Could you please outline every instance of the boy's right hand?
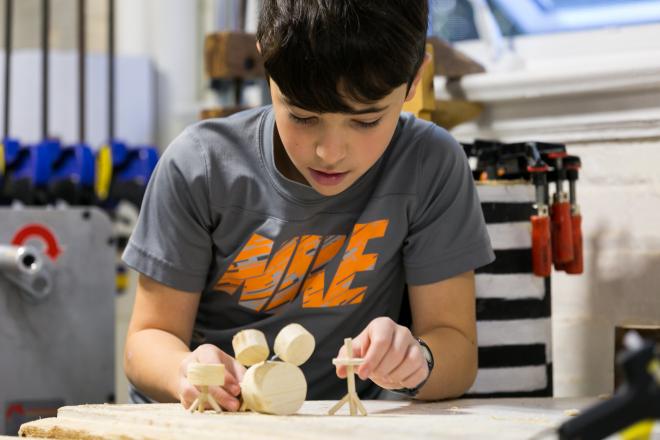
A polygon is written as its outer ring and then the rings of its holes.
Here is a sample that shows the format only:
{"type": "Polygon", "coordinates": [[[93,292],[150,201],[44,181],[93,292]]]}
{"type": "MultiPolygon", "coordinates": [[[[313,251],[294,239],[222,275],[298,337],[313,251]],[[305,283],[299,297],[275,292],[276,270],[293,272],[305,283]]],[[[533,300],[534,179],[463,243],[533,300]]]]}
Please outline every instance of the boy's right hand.
{"type": "Polygon", "coordinates": [[[231,411],[238,411],[240,404],[238,397],[241,391],[240,383],[246,370],[238,361],[227,354],[214,345],[210,344],[205,344],[199,346],[185,358],[181,363],[179,373],[179,396],[181,403],[185,408],[189,408],[200,393],[198,389],[187,380],[187,368],[190,363],[206,363],[213,364],[222,363],[225,367],[225,382],[223,387],[213,386],[209,387],[208,391],[223,409],[231,411]]]}

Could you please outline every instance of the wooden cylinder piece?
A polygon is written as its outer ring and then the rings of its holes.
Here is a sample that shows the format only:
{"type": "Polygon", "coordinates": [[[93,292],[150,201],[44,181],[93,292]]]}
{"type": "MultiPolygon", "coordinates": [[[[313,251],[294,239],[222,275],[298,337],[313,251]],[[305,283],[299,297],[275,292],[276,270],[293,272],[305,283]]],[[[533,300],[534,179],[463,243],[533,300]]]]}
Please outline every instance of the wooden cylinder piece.
{"type": "Polygon", "coordinates": [[[297,366],[301,365],[309,359],[313,352],[315,347],[315,340],[312,334],[299,324],[294,323],[286,326],[278,333],[274,343],[274,353],[282,360],[297,366]]]}
{"type": "Polygon", "coordinates": [[[225,375],[225,366],[222,364],[212,364],[190,363],[187,368],[187,377],[190,383],[196,386],[220,386],[224,385],[225,375]]]}
{"type": "Polygon", "coordinates": [[[256,412],[279,415],[285,415],[292,414],[298,411],[306,399],[307,384],[304,375],[298,367],[291,364],[277,361],[270,361],[249,367],[241,383],[242,397],[247,408],[256,412]]]}
{"type": "Polygon", "coordinates": [[[270,351],[265,336],[261,331],[253,329],[249,329],[238,332],[233,338],[232,343],[234,351],[235,357],[242,365],[251,366],[267,360],[270,351]]]}

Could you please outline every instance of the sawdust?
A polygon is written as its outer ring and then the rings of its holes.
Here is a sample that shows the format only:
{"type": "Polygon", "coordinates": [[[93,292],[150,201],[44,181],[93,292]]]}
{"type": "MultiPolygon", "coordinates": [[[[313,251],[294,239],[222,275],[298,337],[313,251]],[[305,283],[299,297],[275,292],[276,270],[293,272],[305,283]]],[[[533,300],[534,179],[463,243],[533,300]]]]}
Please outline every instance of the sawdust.
{"type": "Polygon", "coordinates": [[[492,420],[504,421],[517,423],[537,425],[552,426],[552,422],[546,418],[541,417],[518,418],[514,417],[490,416],[492,420]]]}

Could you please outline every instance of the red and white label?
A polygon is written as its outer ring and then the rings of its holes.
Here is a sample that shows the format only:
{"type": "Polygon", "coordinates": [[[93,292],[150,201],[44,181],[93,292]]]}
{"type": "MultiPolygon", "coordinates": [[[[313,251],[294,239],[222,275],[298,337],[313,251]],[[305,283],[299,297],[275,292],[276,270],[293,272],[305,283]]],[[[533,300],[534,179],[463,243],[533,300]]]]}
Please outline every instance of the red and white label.
{"type": "Polygon", "coordinates": [[[28,224],[19,229],[14,236],[11,242],[12,245],[21,246],[26,244],[31,241],[35,240],[41,242],[45,254],[49,256],[51,260],[56,261],[62,253],[62,249],[58,246],[58,241],[54,233],[46,226],[39,224],[28,224]]]}

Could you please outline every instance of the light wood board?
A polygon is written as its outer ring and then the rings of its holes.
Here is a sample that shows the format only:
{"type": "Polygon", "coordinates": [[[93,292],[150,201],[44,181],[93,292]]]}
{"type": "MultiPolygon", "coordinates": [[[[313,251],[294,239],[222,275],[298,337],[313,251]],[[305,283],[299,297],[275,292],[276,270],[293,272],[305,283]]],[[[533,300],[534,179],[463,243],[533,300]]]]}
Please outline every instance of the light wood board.
{"type": "Polygon", "coordinates": [[[479,399],[426,403],[403,401],[363,401],[370,415],[350,418],[346,407],[335,416],[326,415],[334,401],[307,401],[295,416],[275,416],[252,413],[230,413],[216,414],[210,411],[203,414],[189,414],[180,404],[126,405],[86,405],[60,408],[57,418],[44,419],[23,425],[21,433],[28,436],[64,439],[210,439],[282,439],[289,440],[304,439],[371,438],[380,440],[470,438],[479,439],[495,435],[504,435],[510,439],[526,439],[546,429],[555,427],[568,418],[566,410],[581,409],[594,402],[592,399],[479,399]]]}

